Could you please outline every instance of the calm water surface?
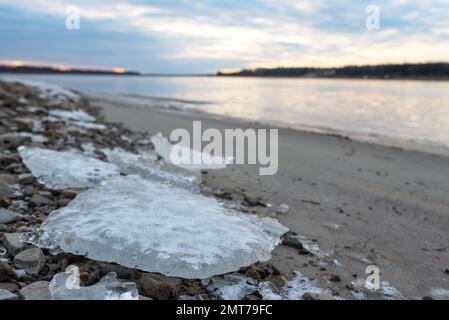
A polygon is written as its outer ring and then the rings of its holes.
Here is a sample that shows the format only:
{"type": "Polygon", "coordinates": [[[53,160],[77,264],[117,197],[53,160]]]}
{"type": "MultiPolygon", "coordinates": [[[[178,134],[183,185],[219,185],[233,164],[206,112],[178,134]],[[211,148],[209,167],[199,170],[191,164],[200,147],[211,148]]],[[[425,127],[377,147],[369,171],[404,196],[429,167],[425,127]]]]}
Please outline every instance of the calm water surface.
{"type": "Polygon", "coordinates": [[[364,140],[373,140],[381,143],[402,145],[419,149],[428,148],[428,151],[447,152],[449,145],[449,82],[427,81],[342,80],[328,79],[299,79],[188,77],[126,77],[71,75],[21,75],[16,77],[49,82],[92,93],[135,94],[143,96],[184,99],[203,103],[185,103],[183,107],[198,109],[215,114],[258,121],[274,125],[342,134],[364,140]]]}

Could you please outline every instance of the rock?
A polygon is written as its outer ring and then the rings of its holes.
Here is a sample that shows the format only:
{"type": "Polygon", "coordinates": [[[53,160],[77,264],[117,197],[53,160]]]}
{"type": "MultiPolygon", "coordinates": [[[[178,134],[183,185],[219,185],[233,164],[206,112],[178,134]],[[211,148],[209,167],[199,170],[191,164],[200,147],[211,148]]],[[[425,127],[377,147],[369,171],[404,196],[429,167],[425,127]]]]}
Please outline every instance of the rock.
{"type": "Polygon", "coordinates": [[[267,281],[268,281],[274,284],[279,290],[286,284],[286,280],[283,276],[279,275],[270,275],[264,280],[267,281]]]}
{"type": "Polygon", "coordinates": [[[3,183],[9,185],[14,185],[16,182],[16,180],[15,176],[8,174],[0,174],[0,183],[3,183]]]}
{"type": "Polygon", "coordinates": [[[45,264],[46,260],[45,256],[41,249],[37,248],[31,248],[33,249],[28,249],[21,252],[15,256],[14,261],[17,266],[24,268],[27,273],[33,275],[37,275],[41,271],[45,264]]]}
{"type": "Polygon", "coordinates": [[[7,291],[14,292],[18,290],[18,285],[16,283],[8,282],[0,282],[0,289],[9,290],[7,291]]]}
{"type": "Polygon", "coordinates": [[[54,203],[54,201],[50,199],[39,194],[34,194],[30,200],[30,204],[33,206],[39,207],[46,206],[52,206],[54,203]]]}
{"type": "Polygon", "coordinates": [[[3,236],[3,244],[4,246],[10,254],[14,256],[16,255],[25,248],[26,244],[21,241],[20,240],[20,235],[17,233],[5,233],[3,236]]]}
{"type": "Polygon", "coordinates": [[[252,206],[256,206],[260,205],[261,198],[257,197],[255,197],[245,196],[244,201],[247,205],[252,206]]]}
{"type": "Polygon", "coordinates": [[[72,200],[67,198],[61,198],[57,200],[57,206],[60,207],[64,207],[68,205],[72,200]]]}
{"type": "Polygon", "coordinates": [[[61,194],[64,198],[73,199],[78,195],[78,191],[77,191],[73,189],[65,189],[67,190],[63,190],[61,194]]]}
{"type": "Polygon", "coordinates": [[[282,244],[296,249],[299,250],[298,254],[305,254],[303,255],[310,254],[310,252],[304,248],[303,244],[300,241],[295,235],[290,232],[286,233],[288,234],[285,234],[282,244]]]}
{"type": "Polygon", "coordinates": [[[7,134],[1,134],[0,137],[0,147],[7,149],[15,150],[16,149],[20,146],[24,144],[24,143],[31,142],[31,138],[27,136],[20,136],[9,133],[5,133],[7,134]]]}
{"type": "Polygon", "coordinates": [[[20,290],[20,294],[24,297],[25,300],[50,300],[49,282],[45,281],[39,281],[37,282],[31,283],[31,284],[25,287],[20,290]]]}
{"type": "Polygon", "coordinates": [[[313,293],[307,292],[303,294],[302,299],[305,300],[335,300],[335,296],[334,298],[331,294],[325,293],[313,293]]]}
{"type": "Polygon", "coordinates": [[[109,263],[101,263],[99,264],[100,268],[100,277],[103,277],[111,272],[112,272],[116,273],[117,277],[121,279],[130,279],[131,275],[131,274],[127,268],[120,265],[109,263]]]}
{"type": "Polygon", "coordinates": [[[14,189],[10,186],[7,184],[3,182],[0,182],[0,197],[8,197],[14,194],[14,189]]]}
{"type": "Polygon", "coordinates": [[[0,301],[9,300],[18,300],[18,297],[14,294],[10,292],[9,291],[4,289],[0,289],[0,301]]]}
{"type": "Polygon", "coordinates": [[[5,155],[0,155],[0,164],[2,168],[3,168],[16,161],[17,160],[13,157],[5,155]]]}
{"type": "Polygon", "coordinates": [[[0,224],[4,224],[13,223],[22,220],[22,216],[19,214],[6,209],[0,208],[0,224]]]}
{"type": "Polygon", "coordinates": [[[261,280],[262,277],[261,276],[259,272],[258,272],[253,268],[247,268],[249,269],[245,272],[245,276],[249,278],[251,278],[257,280],[261,280]]]}
{"type": "Polygon", "coordinates": [[[139,296],[139,300],[145,300],[143,301],[148,300],[154,300],[152,298],[140,295],[139,296]]]}
{"type": "Polygon", "coordinates": [[[177,278],[169,277],[163,275],[157,274],[152,274],[148,273],[143,275],[137,282],[138,287],[141,294],[148,296],[154,299],[161,300],[166,300],[177,295],[181,284],[181,280],[177,278]]]}
{"type": "Polygon", "coordinates": [[[36,192],[36,191],[33,186],[29,186],[31,185],[25,187],[23,192],[25,196],[30,197],[32,197],[36,192]]]}
{"type": "Polygon", "coordinates": [[[34,181],[34,176],[32,174],[26,173],[24,174],[20,174],[18,177],[18,182],[23,185],[28,185],[33,183],[34,181]]]}
{"type": "Polygon", "coordinates": [[[341,279],[338,275],[332,274],[329,279],[329,281],[334,282],[341,282],[341,279]]]}
{"type": "Polygon", "coordinates": [[[9,265],[5,264],[0,264],[0,282],[11,279],[16,278],[16,275],[9,265]]]}

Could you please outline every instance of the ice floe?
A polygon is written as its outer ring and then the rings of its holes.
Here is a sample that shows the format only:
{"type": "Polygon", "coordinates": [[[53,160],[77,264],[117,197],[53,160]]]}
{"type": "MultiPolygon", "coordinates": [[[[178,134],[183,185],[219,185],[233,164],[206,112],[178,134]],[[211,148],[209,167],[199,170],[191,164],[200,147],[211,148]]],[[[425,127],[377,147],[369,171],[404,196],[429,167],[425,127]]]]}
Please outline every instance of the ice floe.
{"type": "Polygon", "coordinates": [[[231,158],[225,158],[211,155],[207,153],[203,153],[189,148],[178,145],[173,145],[160,133],[159,133],[150,138],[155,148],[155,150],[166,162],[188,170],[207,170],[222,169],[226,167],[227,165],[232,163],[233,159],[231,158]],[[173,155],[177,155],[179,154],[187,155],[187,159],[192,159],[191,163],[175,163],[172,159],[174,158],[173,155]],[[201,163],[193,163],[193,159],[201,159],[201,163]]]}
{"type": "Polygon", "coordinates": [[[151,150],[142,151],[138,154],[132,153],[120,148],[116,148],[112,149],[100,149],[106,156],[108,161],[118,166],[122,173],[131,174],[138,174],[143,177],[171,184],[188,188],[197,191],[198,189],[198,185],[201,181],[201,176],[199,172],[188,171],[178,167],[172,166],[158,160],[157,154],[151,150]]]}
{"type": "Polygon", "coordinates": [[[94,158],[87,157],[79,152],[69,151],[56,151],[42,148],[21,146],[18,149],[24,163],[39,182],[52,189],[79,188],[92,187],[108,177],[119,174],[119,168],[113,164],[107,163],[94,158]]]}
{"type": "Polygon", "coordinates": [[[75,110],[71,111],[56,109],[49,111],[49,117],[47,117],[47,120],[52,121],[63,121],[68,124],[74,126],[78,127],[82,129],[101,130],[105,130],[106,126],[102,124],[95,123],[95,118],[82,110],[75,110]]]}
{"type": "Polygon", "coordinates": [[[305,293],[331,294],[328,290],[316,286],[315,282],[306,277],[296,270],[294,277],[289,281],[279,290],[270,281],[262,281],[258,282],[255,280],[236,273],[212,277],[209,282],[207,288],[213,296],[223,300],[241,300],[250,294],[257,293],[264,300],[301,300],[305,293]]]}
{"type": "Polygon", "coordinates": [[[138,290],[135,283],[132,282],[124,283],[117,281],[116,274],[112,272],[103,277],[99,282],[91,286],[85,287],[79,286],[79,272],[77,266],[69,266],[66,272],[60,273],[55,275],[49,285],[50,296],[52,300],[139,300],[138,290]]]}
{"type": "Polygon", "coordinates": [[[80,194],[67,206],[51,213],[34,238],[28,240],[33,243],[42,247],[60,247],[63,251],[86,256],[93,259],[118,263],[122,265],[151,272],[159,272],[166,275],[187,278],[205,278],[234,271],[258,261],[265,261],[271,258],[271,252],[280,241],[281,236],[289,230],[275,220],[242,213],[227,209],[214,199],[193,193],[186,189],[168,185],[136,176],[118,176],[109,179],[100,185],[80,194]]]}
{"type": "MultiPolygon", "coordinates": [[[[58,103],[63,102],[68,100],[75,101],[79,101],[80,96],[74,92],[70,90],[57,85],[42,82],[31,80],[18,79],[10,78],[6,78],[2,77],[2,81],[18,83],[31,87],[39,91],[40,98],[55,101],[53,102],[58,103]]],[[[27,100],[22,102],[27,103],[27,100]]]]}

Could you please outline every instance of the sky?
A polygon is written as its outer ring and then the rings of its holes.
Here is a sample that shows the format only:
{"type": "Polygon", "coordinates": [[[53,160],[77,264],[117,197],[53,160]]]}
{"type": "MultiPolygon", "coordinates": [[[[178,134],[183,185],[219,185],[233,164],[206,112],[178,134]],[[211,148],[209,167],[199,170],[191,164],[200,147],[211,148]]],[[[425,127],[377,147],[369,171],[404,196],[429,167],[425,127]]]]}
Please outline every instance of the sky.
{"type": "Polygon", "coordinates": [[[322,67],[361,64],[449,61],[449,0],[391,0],[387,1],[353,0],[323,0],[303,1],[281,0],[159,0],[151,1],[99,0],[94,1],[80,0],[0,0],[0,62],[24,61],[28,63],[75,67],[106,68],[122,68],[152,73],[212,73],[218,70],[245,68],[285,66],[311,66],[322,67]],[[67,8],[71,5],[77,5],[80,15],[80,29],[66,29],[67,8]],[[366,21],[373,13],[366,10],[371,4],[379,8],[379,28],[366,28],[366,21]]]}

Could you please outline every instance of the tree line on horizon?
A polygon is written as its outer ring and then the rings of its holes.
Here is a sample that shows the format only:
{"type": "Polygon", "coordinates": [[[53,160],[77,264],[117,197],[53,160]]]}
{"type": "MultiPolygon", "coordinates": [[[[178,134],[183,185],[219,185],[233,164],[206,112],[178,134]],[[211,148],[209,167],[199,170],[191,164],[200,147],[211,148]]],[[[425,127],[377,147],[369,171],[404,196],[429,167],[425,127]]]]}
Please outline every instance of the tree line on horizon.
{"type": "Polygon", "coordinates": [[[315,78],[364,78],[387,79],[449,79],[449,63],[420,63],[418,64],[393,64],[377,65],[355,66],[348,66],[336,68],[291,67],[265,68],[245,69],[235,72],[227,73],[218,71],[216,76],[237,76],[260,77],[292,77],[315,78]]]}

